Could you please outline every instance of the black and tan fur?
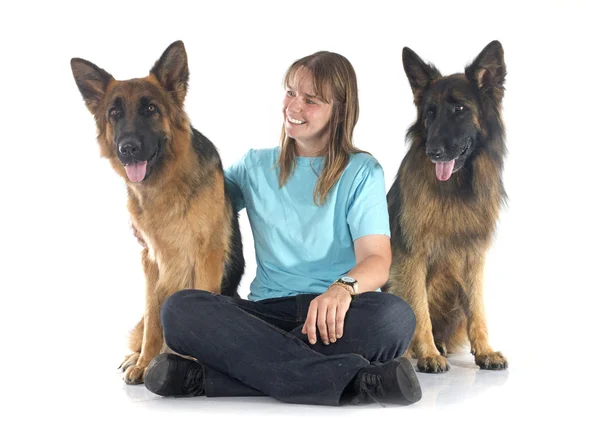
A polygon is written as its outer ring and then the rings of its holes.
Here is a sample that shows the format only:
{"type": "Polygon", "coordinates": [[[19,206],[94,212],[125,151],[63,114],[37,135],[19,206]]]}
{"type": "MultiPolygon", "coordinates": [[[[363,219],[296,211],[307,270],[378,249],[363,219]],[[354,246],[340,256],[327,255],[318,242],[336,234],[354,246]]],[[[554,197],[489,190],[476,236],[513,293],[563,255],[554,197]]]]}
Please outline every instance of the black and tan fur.
{"type": "Polygon", "coordinates": [[[160,319],[160,308],[167,297],[179,290],[193,288],[237,296],[237,288],[244,269],[244,263],[237,215],[225,190],[222,164],[215,146],[191,125],[184,109],[189,74],[186,51],[182,42],[178,41],[168,47],[146,77],[122,81],[115,80],[110,74],[90,62],[76,58],[71,60],[73,75],[88,108],[95,118],[101,155],[109,160],[113,168],[126,182],[128,194],[128,209],[135,227],[139,230],[147,246],[141,254],[146,281],[146,298],[144,315],[131,334],[130,347],[133,352],[121,365],[126,383],[141,383],[147,365],[163,348],[163,334],[160,319]],[[145,165],[137,169],[139,177],[126,173],[126,166],[145,165]]]}
{"type": "Polygon", "coordinates": [[[497,40],[488,44],[464,73],[443,76],[432,64],[427,64],[407,47],[403,51],[403,65],[411,86],[417,111],[417,118],[406,135],[411,144],[388,195],[388,200],[392,237],[393,261],[387,290],[404,298],[413,308],[417,321],[416,331],[409,352],[418,359],[418,369],[427,372],[443,372],[449,368],[445,355],[469,341],[476,363],[483,369],[502,369],[508,366],[506,357],[490,348],[484,310],[483,283],[485,257],[492,240],[501,207],[505,199],[502,174],[505,153],[504,130],[501,111],[506,71],[502,46],[497,40]],[[435,162],[453,165],[451,177],[437,175],[435,162]]]}

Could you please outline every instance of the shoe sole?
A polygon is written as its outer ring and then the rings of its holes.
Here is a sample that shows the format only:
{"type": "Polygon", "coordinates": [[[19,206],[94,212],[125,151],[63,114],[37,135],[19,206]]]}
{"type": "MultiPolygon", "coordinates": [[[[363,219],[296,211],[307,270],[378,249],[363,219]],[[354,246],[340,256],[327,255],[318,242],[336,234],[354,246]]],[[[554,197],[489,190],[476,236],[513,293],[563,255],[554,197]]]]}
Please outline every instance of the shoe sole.
{"type": "Polygon", "coordinates": [[[146,370],[146,373],[144,379],[144,384],[148,390],[158,395],[167,396],[161,391],[165,384],[169,370],[170,362],[167,356],[169,354],[160,354],[152,360],[146,370]],[[165,365],[167,367],[160,367],[165,365]]]}
{"type": "Polygon", "coordinates": [[[399,387],[405,399],[411,403],[414,403],[418,401],[422,398],[422,391],[415,371],[411,363],[408,359],[402,357],[396,361],[398,361],[398,365],[396,369],[396,374],[399,387]]]}

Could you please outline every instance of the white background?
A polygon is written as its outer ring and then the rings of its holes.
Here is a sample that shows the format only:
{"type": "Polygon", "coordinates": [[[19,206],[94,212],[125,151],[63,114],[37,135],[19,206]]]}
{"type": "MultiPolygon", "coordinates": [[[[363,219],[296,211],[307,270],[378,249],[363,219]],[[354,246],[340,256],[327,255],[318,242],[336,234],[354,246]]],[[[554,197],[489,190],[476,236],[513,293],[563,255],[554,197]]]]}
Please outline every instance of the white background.
{"type": "MultiPolygon", "coordinates": [[[[2,6],[0,32],[1,113],[0,198],[2,365],[2,407],[14,411],[16,426],[53,420],[81,426],[156,422],[196,426],[228,420],[236,424],[264,425],[353,424],[447,423],[498,425],[512,421],[589,420],[597,399],[598,305],[598,150],[598,21],[590,2],[410,2],[231,2],[163,2],[12,3],[2,6]],[[170,42],[184,40],[191,74],[186,106],[193,125],[216,144],[226,167],[250,149],[277,146],[281,127],[282,76],[293,60],[320,50],[330,50],[345,55],[355,67],[359,83],[360,117],[355,133],[355,145],[374,154],[385,170],[386,187],[390,188],[407,147],[403,136],[415,117],[410,88],[402,67],[401,50],[406,45],[446,74],[460,71],[491,41],[497,39],[504,45],[507,74],[504,107],[508,149],[504,177],[509,203],[502,213],[486,270],[486,300],[491,343],[512,362],[504,385],[452,406],[426,406],[381,412],[288,406],[264,399],[188,402],[176,411],[168,405],[142,407],[116,379],[115,370],[126,352],[127,333],[143,314],[143,279],[138,246],[129,229],[125,185],[98,152],[94,123],[74,83],[69,63],[73,56],[89,60],[121,79],[145,76],[170,42]]],[[[241,292],[245,296],[255,270],[251,233],[244,213],[241,220],[247,266],[241,292]]]]}

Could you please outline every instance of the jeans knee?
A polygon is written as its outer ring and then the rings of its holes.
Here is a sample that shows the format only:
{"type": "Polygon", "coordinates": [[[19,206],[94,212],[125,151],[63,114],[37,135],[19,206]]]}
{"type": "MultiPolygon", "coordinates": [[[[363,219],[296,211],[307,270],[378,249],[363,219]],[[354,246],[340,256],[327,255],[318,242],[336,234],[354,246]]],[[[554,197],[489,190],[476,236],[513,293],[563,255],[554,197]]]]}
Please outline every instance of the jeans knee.
{"type": "Polygon", "coordinates": [[[174,321],[173,316],[175,314],[180,314],[184,301],[191,290],[181,290],[171,295],[166,299],[161,308],[160,315],[162,324],[164,329],[168,328],[174,321]]]}
{"type": "Polygon", "coordinates": [[[416,317],[413,310],[408,303],[396,295],[397,299],[395,299],[394,308],[395,313],[394,316],[403,320],[404,328],[406,333],[412,337],[415,331],[416,327],[416,317]]]}
{"type": "Polygon", "coordinates": [[[389,326],[389,334],[402,341],[411,340],[414,334],[416,327],[416,317],[411,307],[404,300],[397,296],[385,293],[381,293],[382,301],[379,316],[385,325],[389,326]]]}
{"type": "Polygon", "coordinates": [[[372,338],[375,342],[380,344],[385,352],[379,357],[383,360],[387,360],[402,355],[411,343],[416,327],[416,317],[411,307],[404,300],[397,296],[387,293],[377,292],[360,295],[359,299],[366,298],[369,300],[362,304],[370,306],[368,319],[365,319],[365,324],[371,326],[372,338]]]}
{"type": "Polygon", "coordinates": [[[160,315],[164,336],[165,343],[172,349],[177,350],[181,348],[181,343],[185,342],[183,335],[187,334],[187,330],[186,326],[190,326],[203,323],[202,315],[206,312],[198,306],[201,306],[213,297],[213,293],[194,289],[185,289],[177,292],[168,297],[161,307],[160,315]],[[182,337],[178,337],[180,332],[182,337]]]}
{"type": "Polygon", "coordinates": [[[182,321],[181,319],[193,314],[196,317],[201,315],[202,311],[197,309],[199,305],[213,297],[213,293],[207,292],[202,290],[190,289],[186,289],[178,291],[167,298],[163,304],[160,312],[161,322],[165,330],[170,329],[174,323],[182,321]]]}

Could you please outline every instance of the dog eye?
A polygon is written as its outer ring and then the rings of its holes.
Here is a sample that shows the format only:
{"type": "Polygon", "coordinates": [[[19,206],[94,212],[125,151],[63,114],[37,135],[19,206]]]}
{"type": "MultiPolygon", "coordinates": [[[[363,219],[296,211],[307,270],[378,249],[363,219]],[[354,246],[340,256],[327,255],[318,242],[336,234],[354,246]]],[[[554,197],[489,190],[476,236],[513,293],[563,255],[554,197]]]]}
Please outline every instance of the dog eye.
{"type": "Polygon", "coordinates": [[[156,112],[157,109],[155,105],[153,104],[149,104],[147,107],[147,111],[150,113],[152,113],[156,112]]]}
{"type": "Polygon", "coordinates": [[[114,107],[110,109],[109,112],[110,117],[116,118],[119,114],[119,110],[116,108],[114,107]]]}
{"type": "Polygon", "coordinates": [[[435,114],[435,110],[432,108],[428,108],[426,112],[426,115],[429,117],[433,117],[435,114]]]}
{"type": "Polygon", "coordinates": [[[454,107],[454,111],[456,112],[460,112],[464,110],[464,106],[460,105],[455,105],[454,107]]]}

